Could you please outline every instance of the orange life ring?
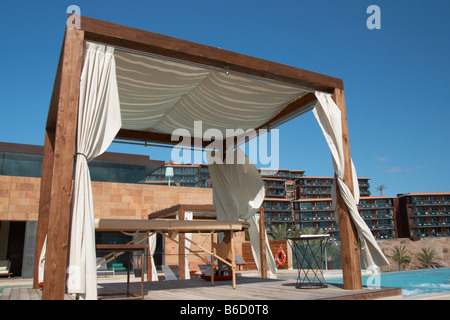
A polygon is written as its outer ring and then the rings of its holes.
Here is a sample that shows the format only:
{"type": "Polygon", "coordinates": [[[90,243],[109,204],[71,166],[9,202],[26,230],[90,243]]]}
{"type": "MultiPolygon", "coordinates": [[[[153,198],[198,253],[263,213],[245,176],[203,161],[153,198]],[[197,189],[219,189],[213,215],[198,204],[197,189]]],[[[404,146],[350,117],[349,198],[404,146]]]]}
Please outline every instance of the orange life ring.
{"type": "Polygon", "coordinates": [[[283,249],[280,248],[276,255],[276,261],[279,266],[284,266],[286,262],[287,256],[286,258],[286,254],[283,249]]]}

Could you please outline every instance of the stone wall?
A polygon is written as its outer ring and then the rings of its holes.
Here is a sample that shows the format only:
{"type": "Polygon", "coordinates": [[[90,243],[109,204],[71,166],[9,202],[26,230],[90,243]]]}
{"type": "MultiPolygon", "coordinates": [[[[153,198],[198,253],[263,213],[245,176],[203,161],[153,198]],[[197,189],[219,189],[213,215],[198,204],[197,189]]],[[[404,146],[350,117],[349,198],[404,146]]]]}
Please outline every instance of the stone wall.
{"type": "MultiPolygon", "coordinates": [[[[94,201],[94,210],[96,218],[103,218],[146,219],[148,214],[154,211],[166,208],[179,203],[188,204],[212,204],[212,189],[206,188],[197,188],[160,186],[140,184],[108,183],[104,182],[92,182],[94,201]]],[[[38,220],[40,188],[40,178],[19,177],[11,176],[0,176],[0,220],[19,220],[23,221],[32,220],[38,220]]]]}

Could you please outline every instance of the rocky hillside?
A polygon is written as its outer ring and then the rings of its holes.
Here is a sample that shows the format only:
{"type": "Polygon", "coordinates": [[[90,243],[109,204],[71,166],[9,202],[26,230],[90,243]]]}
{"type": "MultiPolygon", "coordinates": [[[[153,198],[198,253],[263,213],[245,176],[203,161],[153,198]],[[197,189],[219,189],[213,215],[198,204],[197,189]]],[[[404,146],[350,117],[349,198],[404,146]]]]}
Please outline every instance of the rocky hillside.
{"type": "Polygon", "coordinates": [[[380,247],[388,258],[391,266],[385,266],[380,269],[384,272],[398,271],[398,264],[389,257],[396,246],[402,247],[405,246],[407,253],[411,258],[411,263],[405,266],[405,270],[411,270],[420,269],[421,267],[417,257],[418,253],[422,252],[422,248],[427,248],[435,251],[435,255],[434,262],[438,263],[443,267],[450,267],[450,238],[445,238],[428,238],[417,241],[413,241],[406,238],[387,240],[378,243],[380,247]]]}

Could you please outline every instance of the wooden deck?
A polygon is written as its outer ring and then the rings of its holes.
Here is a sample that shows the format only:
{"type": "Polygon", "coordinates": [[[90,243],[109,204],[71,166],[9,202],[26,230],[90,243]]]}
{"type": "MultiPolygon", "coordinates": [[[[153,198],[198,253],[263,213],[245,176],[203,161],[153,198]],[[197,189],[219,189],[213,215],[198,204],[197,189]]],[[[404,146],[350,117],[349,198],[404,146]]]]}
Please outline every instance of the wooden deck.
{"type": "MultiPolygon", "coordinates": [[[[146,282],[144,288],[144,300],[151,300],[265,300],[364,300],[387,299],[401,299],[401,288],[385,288],[375,289],[363,288],[363,290],[345,290],[339,285],[329,284],[328,288],[314,289],[296,289],[294,280],[276,280],[247,277],[238,277],[236,290],[232,288],[231,281],[216,281],[214,286],[202,279],[178,280],[151,282],[146,282]]],[[[0,300],[41,300],[41,291],[28,288],[5,288],[0,296],[0,300]]],[[[124,295],[116,296],[110,294],[126,292],[126,283],[122,282],[113,283],[102,283],[98,284],[99,295],[109,294],[103,299],[120,298],[124,295]]],[[[140,293],[140,282],[130,282],[130,293],[140,293]]]]}

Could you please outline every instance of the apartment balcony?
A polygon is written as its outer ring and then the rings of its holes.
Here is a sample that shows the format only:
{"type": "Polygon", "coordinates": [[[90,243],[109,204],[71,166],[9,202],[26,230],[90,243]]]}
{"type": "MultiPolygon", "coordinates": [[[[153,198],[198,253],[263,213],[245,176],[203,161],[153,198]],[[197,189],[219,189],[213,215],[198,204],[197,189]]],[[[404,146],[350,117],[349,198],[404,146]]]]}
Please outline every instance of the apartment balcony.
{"type": "Polygon", "coordinates": [[[394,225],[372,225],[367,227],[369,227],[369,229],[374,230],[381,230],[394,229],[394,225]]]}
{"type": "Polygon", "coordinates": [[[286,189],[284,185],[280,184],[265,184],[267,183],[264,184],[265,188],[270,189],[277,189],[284,190],[286,189]]]}
{"type": "Polygon", "coordinates": [[[332,206],[324,206],[320,207],[300,207],[299,211],[329,211],[333,210],[332,206]]]}
{"type": "Polygon", "coordinates": [[[430,212],[426,211],[428,212],[414,212],[414,216],[422,217],[433,216],[450,216],[450,211],[446,211],[430,212]]]}
{"type": "Polygon", "coordinates": [[[277,206],[263,205],[263,207],[265,211],[276,212],[292,212],[292,207],[288,206],[277,206]]]}
{"type": "Polygon", "coordinates": [[[267,217],[266,215],[265,220],[267,222],[278,222],[293,223],[294,221],[293,217],[267,217]]]}
{"type": "Polygon", "coordinates": [[[450,201],[446,200],[425,200],[421,201],[413,201],[411,204],[418,206],[433,205],[450,205],[450,201]]]}
{"type": "Polygon", "coordinates": [[[265,196],[270,198],[271,197],[280,197],[284,198],[286,197],[286,193],[281,191],[277,191],[273,190],[275,191],[266,191],[265,196]]]}
{"type": "Polygon", "coordinates": [[[334,217],[329,216],[325,217],[306,217],[300,216],[300,222],[313,222],[318,221],[316,222],[325,221],[334,221],[334,217]]]}
{"type": "Polygon", "coordinates": [[[372,209],[392,208],[393,205],[390,203],[386,203],[384,204],[362,204],[358,205],[358,208],[361,209],[369,209],[374,208],[372,209]]]}
{"type": "Polygon", "coordinates": [[[305,183],[300,182],[299,185],[304,186],[311,186],[326,187],[330,187],[332,186],[332,182],[303,182],[305,183]]]}
{"type": "Polygon", "coordinates": [[[415,224],[416,228],[429,227],[450,227],[450,221],[445,221],[443,222],[420,222],[415,224]]]}
{"type": "Polygon", "coordinates": [[[308,190],[308,189],[303,191],[303,194],[322,194],[331,195],[331,189],[323,190],[308,190]]]}

